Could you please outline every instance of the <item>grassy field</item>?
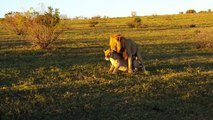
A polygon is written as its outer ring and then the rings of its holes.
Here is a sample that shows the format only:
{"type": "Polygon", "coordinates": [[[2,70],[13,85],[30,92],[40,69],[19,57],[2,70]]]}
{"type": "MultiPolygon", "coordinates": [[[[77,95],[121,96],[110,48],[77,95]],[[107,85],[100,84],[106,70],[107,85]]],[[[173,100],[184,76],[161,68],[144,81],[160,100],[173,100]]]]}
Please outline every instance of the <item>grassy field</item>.
{"type": "Polygon", "coordinates": [[[21,37],[8,34],[0,25],[0,116],[2,120],[8,120],[15,119],[26,120],[30,119],[53,120],[65,119],[72,120],[169,120],[213,120],[213,50],[206,48],[197,50],[194,44],[197,40],[197,31],[213,30],[213,13],[207,13],[205,14],[171,15],[161,16],[146,16],[142,17],[142,23],[148,27],[142,28],[128,28],[126,23],[134,18],[123,18],[99,19],[99,24],[93,28],[89,27],[89,20],[73,20],[66,21],[67,25],[66,31],[61,35],[59,40],[47,50],[41,50],[34,47],[21,37]],[[132,39],[141,46],[143,59],[149,74],[138,72],[132,75],[121,73],[113,75],[107,73],[110,63],[104,60],[103,49],[108,48],[109,36],[112,33],[120,33],[127,37],[132,39]],[[191,28],[190,25],[197,25],[191,28]]]}

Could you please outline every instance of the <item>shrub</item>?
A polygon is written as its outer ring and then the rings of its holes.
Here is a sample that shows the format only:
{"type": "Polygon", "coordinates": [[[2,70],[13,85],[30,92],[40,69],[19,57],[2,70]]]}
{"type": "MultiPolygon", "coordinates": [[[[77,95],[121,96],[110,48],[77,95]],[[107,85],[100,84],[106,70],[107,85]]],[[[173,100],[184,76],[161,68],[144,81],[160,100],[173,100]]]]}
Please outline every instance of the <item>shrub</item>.
{"type": "Polygon", "coordinates": [[[28,19],[24,16],[25,15],[19,12],[10,12],[6,14],[5,15],[4,24],[5,30],[6,28],[9,32],[14,33],[17,35],[21,35],[26,34],[27,28],[26,23],[26,19],[28,19]]]}
{"type": "Polygon", "coordinates": [[[197,49],[204,48],[213,48],[213,33],[212,35],[213,30],[208,30],[206,31],[202,31],[198,33],[196,38],[197,40],[197,42],[195,44],[197,49]]]}
{"type": "Polygon", "coordinates": [[[186,11],[186,14],[192,13],[196,13],[196,11],[192,9],[190,9],[186,11]]]}
{"type": "Polygon", "coordinates": [[[142,21],[140,17],[135,17],[134,20],[126,23],[128,27],[129,26],[130,28],[141,27],[141,21],[142,21]]]}
{"type": "Polygon", "coordinates": [[[189,27],[192,28],[193,28],[197,26],[194,24],[190,24],[189,27]]]}
{"type": "Polygon", "coordinates": [[[179,14],[183,14],[185,13],[181,11],[180,13],[179,11],[179,14]]]}
{"type": "Polygon", "coordinates": [[[98,15],[96,16],[91,17],[91,19],[101,19],[101,16],[98,15]]]}
{"type": "Polygon", "coordinates": [[[207,13],[207,11],[199,11],[199,13],[207,13]]]}
{"type": "Polygon", "coordinates": [[[40,47],[40,48],[44,49],[48,48],[48,46],[58,39],[59,36],[62,32],[61,28],[58,26],[53,26],[49,27],[35,22],[33,21],[31,24],[32,27],[29,27],[28,31],[28,35],[27,39],[33,44],[40,47]]]}
{"type": "Polygon", "coordinates": [[[54,12],[52,7],[48,7],[48,12],[44,12],[46,13],[43,15],[37,15],[34,20],[35,20],[36,23],[43,25],[47,27],[57,26],[55,25],[59,24],[60,20],[59,14],[59,10],[57,9],[56,8],[54,12]]]}
{"type": "Polygon", "coordinates": [[[139,17],[135,17],[134,20],[134,22],[139,23],[141,23],[141,18],[139,17]]]}
{"type": "Polygon", "coordinates": [[[135,22],[131,22],[133,21],[129,22],[126,23],[128,27],[133,28],[135,27],[135,22]]]}
{"type": "Polygon", "coordinates": [[[14,13],[12,12],[5,15],[5,22],[8,23],[9,26],[13,26],[10,28],[13,28],[12,31],[15,31],[18,35],[26,33],[26,40],[31,42],[33,45],[38,46],[43,49],[45,49],[51,44],[58,39],[59,36],[62,32],[62,28],[60,24],[59,10],[57,9],[53,10],[53,8],[52,7],[48,7],[48,11],[43,14],[39,14],[39,13],[33,10],[29,10],[28,12],[22,13],[16,12],[14,13]]]}
{"type": "Polygon", "coordinates": [[[31,41],[34,45],[38,46],[43,49],[49,48],[48,47],[48,46],[58,39],[59,36],[62,32],[62,28],[60,24],[59,26],[60,19],[59,15],[59,11],[60,10],[56,9],[54,11],[52,7],[48,7],[48,12],[44,12],[46,13],[42,15],[38,15],[30,21],[28,23],[28,37],[29,41],[31,41]]]}
{"type": "Polygon", "coordinates": [[[89,27],[94,27],[100,22],[93,20],[91,20],[89,23],[89,27]]]}

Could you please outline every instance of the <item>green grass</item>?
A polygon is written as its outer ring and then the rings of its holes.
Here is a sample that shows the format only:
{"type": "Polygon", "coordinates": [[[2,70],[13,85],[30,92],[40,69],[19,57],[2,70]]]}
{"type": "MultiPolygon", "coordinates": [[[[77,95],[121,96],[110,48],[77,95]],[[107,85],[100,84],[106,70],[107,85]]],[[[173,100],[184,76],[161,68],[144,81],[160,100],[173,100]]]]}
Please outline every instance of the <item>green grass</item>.
{"type": "Polygon", "coordinates": [[[212,13],[207,14],[194,14],[184,15],[150,16],[142,17],[142,24],[146,24],[148,28],[128,28],[126,22],[130,21],[134,18],[124,18],[102,19],[98,20],[99,24],[94,28],[89,28],[89,20],[79,20],[65,21],[67,24],[67,29],[56,43],[48,50],[41,50],[33,47],[21,37],[14,36],[7,33],[8,32],[0,28],[0,111],[1,119],[5,120],[18,119],[64,119],[75,120],[82,119],[97,120],[101,119],[106,120],[128,120],[132,119],[153,120],[208,120],[213,119],[213,49],[196,49],[195,43],[197,30],[213,29],[213,20],[212,13]],[[107,73],[110,63],[104,59],[103,49],[108,47],[110,33],[121,33],[127,37],[131,38],[141,46],[143,59],[149,73],[148,75],[141,72],[130,75],[123,73],[116,75],[112,75],[107,73]],[[188,27],[192,24],[196,24],[194,28],[188,27]]]}

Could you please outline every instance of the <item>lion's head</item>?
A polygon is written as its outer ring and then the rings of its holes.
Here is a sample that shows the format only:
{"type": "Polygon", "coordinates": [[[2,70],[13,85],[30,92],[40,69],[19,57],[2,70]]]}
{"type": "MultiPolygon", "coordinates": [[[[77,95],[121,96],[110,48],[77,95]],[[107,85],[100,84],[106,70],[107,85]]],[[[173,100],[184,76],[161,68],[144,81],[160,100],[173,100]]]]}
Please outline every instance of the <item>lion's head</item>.
{"type": "Polygon", "coordinates": [[[105,60],[108,60],[106,61],[110,60],[111,52],[112,52],[111,49],[107,49],[103,51],[105,56],[105,60]]]}
{"type": "Polygon", "coordinates": [[[122,49],[124,46],[124,37],[120,34],[112,34],[110,37],[110,41],[109,42],[110,48],[118,53],[120,53],[122,49]]]}
{"type": "Polygon", "coordinates": [[[116,53],[120,53],[123,57],[125,61],[128,57],[127,51],[126,50],[124,44],[125,40],[124,42],[125,38],[120,34],[112,34],[110,37],[109,46],[110,44],[110,49],[113,49],[111,50],[118,52],[116,53]]]}

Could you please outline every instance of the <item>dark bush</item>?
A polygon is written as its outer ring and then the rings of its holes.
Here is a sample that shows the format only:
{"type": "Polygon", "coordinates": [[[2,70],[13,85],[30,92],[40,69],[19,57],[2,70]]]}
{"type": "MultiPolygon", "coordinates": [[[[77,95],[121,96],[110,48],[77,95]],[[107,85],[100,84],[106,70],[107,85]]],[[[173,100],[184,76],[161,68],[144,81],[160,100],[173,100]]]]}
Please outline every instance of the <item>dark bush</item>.
{"type": "Polygon", "coordinates": [[[193,9],[190,9],[186,11],[186,14],[195,13],[197,12],[193,9]]]}
{"type": "Polygon", "coordinates": [[[91,19],[101,19],[101,16],[98,15],[96,16],[91,17],[91,19]]]}
{"type": "Polygon", "coordinates": [[[179,14],[183,14],[185,13],[181,11],[180,13],[179,11],[179,14]]]}
{"type": "Polygon", "coordinates": [[[207,11],[199,11],[199,13],[207,13],[207,11]]]}
{"type": "Polygon", "coordinates": [[[197,26],[194,24],[190,24],[189,27],[192,28],[193,28],[197,26]]]}
{"type": "Polygon", "coordinates": [[[140,17],[135,17],[134,20],[134,22],[138,23],[142,23],[140,22],[142,21],[140,17]]]}

